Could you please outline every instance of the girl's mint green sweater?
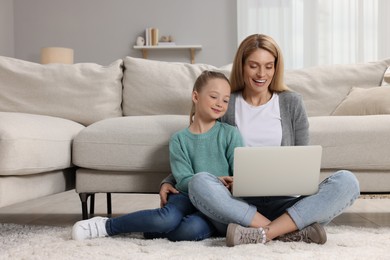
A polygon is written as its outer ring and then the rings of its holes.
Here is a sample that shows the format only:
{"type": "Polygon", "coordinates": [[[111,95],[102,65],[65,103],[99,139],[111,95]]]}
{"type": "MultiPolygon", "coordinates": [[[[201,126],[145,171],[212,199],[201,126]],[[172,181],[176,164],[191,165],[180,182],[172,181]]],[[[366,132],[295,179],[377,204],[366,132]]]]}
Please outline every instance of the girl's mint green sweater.
{"type": "Polygon", "coordinates": [[[169,144],[170,156],[170,162],[172,173],[176,180],[176,187],[180,192],[188,193],[188,184],[193,175],[200,172],[207,172],[217,176],[233,176],[233,160],[235,147],[243,146],[243,141],[238,131],[235,127],[217,121],[216,123],[208,132],[200,134],[193,134],[187,128],[176,133],[172,136],[169,144]]]}

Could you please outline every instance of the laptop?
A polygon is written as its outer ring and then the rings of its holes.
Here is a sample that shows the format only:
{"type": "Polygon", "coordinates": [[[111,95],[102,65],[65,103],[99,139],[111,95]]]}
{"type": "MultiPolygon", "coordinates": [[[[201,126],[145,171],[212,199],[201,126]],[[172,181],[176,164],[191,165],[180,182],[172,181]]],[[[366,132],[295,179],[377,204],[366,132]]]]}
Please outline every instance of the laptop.
{"type": "Polygon", "coordinates": [[[234,197],[261,196],[285,196],[308,195],[315,194],[318,190],[321,164],[322,146],[288,146],[266,147],[236,147],[234,153],[234,170],[233,193],[234,197]]]}

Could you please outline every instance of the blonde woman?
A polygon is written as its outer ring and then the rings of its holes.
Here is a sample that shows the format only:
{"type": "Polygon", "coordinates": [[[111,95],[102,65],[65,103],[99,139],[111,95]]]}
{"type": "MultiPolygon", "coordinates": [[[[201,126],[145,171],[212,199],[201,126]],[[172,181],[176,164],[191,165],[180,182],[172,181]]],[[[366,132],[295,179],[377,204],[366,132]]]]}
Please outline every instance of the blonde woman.
{"type": "MultiPolygon", "coordinates": [[[[335,173],[326,179],[320,184],[318,193],[310,196],[290,197],[265,197],[235,198],[227,191],[223,183],[212,175],[205,173],[200,174],[194,177],[189,184],[189,193],[192,203],[204,214],[209,217],[219,232],[226,235],[226,242],[228,246],[252,243],[263,243],[275,239],[283,241],[303,241],[309,243],[325,244],[327,237],[323,227],[353,203],[360,194],[359,185],[355,175],[348,171],[342,170],[335,173]]],[[[309,124],[301,96],[290,90],[283,82],[284,68],[282,52],[274,40],[269,36],[258,34],[254,34],[243,40],[238,49],[233,64],[231,78],[232,93],[227,113],[220,120],[238,128],[246,146],[286,146],[309,145],[309,124]]],[[[160,194],[163,204],[166,199],[166,195],[175,192],[171,179],[167,178],[161,187],[160,194]]],[[[274,163],[278,163],[277,157],[274,163]]]]}

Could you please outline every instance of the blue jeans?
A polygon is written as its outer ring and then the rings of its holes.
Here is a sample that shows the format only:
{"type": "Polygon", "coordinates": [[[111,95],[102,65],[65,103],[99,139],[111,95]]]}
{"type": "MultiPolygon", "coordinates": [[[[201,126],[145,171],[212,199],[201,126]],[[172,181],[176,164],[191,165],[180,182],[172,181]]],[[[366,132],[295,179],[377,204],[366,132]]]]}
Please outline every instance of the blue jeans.
{"type": "Polygon", "coordinates": [[[343,170],[335,173],[320,183],[318,192],[314,195],[297,197],[253,197],[239,198],[233,197],[229,190],[214,175],[207,173],[197,173],[191,180],[189,184],[189,196],[194,206],[211,219],[220,234],[225,234],[228,223],[235,223],[245,226],[249,226],[257,211],[272,221],[284,213],[288,213],[299,229],[301,229],[315,222],[325,225],[329,223],[335,217],[340,214],[356,200],[360,193],[359,183],[354,175],[348,171],[343,170]]]}
{"type": "Polygon", "coordinates": [[[139,232],[144,232],[145,238],[167,238],[172,241],[180,241],[187,240],[192,241],[201,240],[212,236],[215,231],[214,227],[206,217],[193,206],[187,195],[181,193],[177,194],[170,194],[168,198],[168,203],[162,208],[143,210],[131,213],[119,217],[107,219],[106,226],[107,233],[111,236],[124,233],[139,232]]]}

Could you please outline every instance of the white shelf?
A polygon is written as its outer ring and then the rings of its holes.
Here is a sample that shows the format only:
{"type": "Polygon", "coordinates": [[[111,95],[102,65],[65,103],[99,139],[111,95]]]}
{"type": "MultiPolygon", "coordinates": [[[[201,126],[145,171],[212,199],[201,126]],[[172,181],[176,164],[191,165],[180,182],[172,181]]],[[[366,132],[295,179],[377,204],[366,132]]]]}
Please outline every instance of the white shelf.
{"type": "Polygon", "coordinates": [[[148,50],[168,50],[166,49],[173,50],[187,49],[190,51],[190,55],[191,63],[193,64],[195,61],[194,56],[195,58],[195,50],[199,50],[202,49],[202,45],[159,45],[155,46],[133,46],[134,49],[138,49],[142,51],[143,58],[147,59],[147,54],[148,50]]]}

